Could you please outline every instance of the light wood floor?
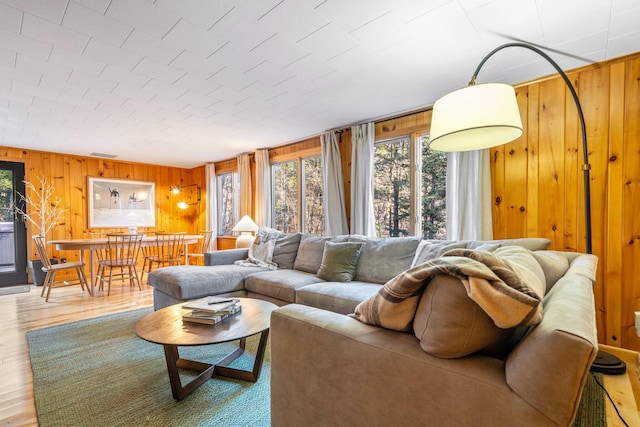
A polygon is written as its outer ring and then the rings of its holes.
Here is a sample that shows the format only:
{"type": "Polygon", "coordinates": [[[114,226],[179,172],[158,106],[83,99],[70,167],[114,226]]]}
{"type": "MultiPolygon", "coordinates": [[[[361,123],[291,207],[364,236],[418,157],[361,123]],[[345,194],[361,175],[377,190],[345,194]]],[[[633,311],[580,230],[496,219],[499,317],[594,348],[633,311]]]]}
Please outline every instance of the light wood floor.
{"type": "MultiPolygon", "coordinates": [[[[78,286],[53,289],[48,304],[40,296],[41,287],[30,286],[30,293],[0,295],[0,426],[38,426],[34,403],[32,374],[25,331],[153,305],[152,288],[143,283],[143,290],[115,284],[112,288],[110,297],[98,292],[92,298],[78,286]]],[[[628,373],[623,376],[605,376],[605,386],[615,401],[630,426],[640,426],[640,419],[637,402],[640,401],[640,388],[638,380],[638,353],[608,347],[607,350],[623,358],[628,363],[628,373]]],[[[609,403],[607,403],[607,417],[609,426],[623,426],[609,403]]]]}
{"type": "Polygon", "coordinates": [[[96,292],[92,298],[87,292],[82,292],[79,286],[72,286],[61,288],[54,288],[47,304],[40,296],[41,287],[30,286],[30,293],[0,295],[0,426],[38,426],[33,395],[33,382],[25,331],[148,306],[153,305],[152,288],[144,284],[142,292],[137,288],[130,288],[128,283],[121,287],[119,283],[113,283],[110,296],[96,292]]]}

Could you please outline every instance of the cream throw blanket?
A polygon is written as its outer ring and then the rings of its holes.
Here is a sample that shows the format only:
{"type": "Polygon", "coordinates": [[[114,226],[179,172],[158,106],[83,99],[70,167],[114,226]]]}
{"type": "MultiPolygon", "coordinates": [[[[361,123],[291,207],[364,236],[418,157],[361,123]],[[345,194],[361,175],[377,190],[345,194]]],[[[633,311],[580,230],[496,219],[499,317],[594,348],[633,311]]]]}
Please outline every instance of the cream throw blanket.
{"type": "Polygon", "coordinates": [[[356,308],[355,313],[350,315],[364,323],[371,324],[398,331],[409,331],[423,290],[431,277],[440,274],[451,275],[461,280],[469,297],[477,303],[492,319],[497,327],[504,328],[535,325],[542,320],[542,301],[544,289],[525,267],[489,252],[464,249],[454,249],[439,257],[405,271],[387,282],[377,294],[362,302],[356,308]]]}

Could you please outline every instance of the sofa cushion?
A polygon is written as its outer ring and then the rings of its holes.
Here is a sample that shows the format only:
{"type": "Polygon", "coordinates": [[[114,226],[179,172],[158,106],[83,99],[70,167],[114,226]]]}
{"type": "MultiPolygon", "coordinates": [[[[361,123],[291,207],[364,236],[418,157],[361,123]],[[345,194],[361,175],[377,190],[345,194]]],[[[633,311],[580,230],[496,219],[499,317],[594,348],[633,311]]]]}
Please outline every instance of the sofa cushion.
{"type": "Polygon", "coordinates": [[[569,261],[566,256],[559,252],[553,251],[533,251],[532,255],[540,265],[544,273],[546,285],[546,292],[549,292],[555,283],[566,273],[569,268],[569,261]]]}
{"type": "Polygon", "coordinates": [[[293,270],[282,269],[284,270],[266,271],[259,272],[246,277],[244,285],[246,290],[250,292],[255,293],[291,303],[295,302],[296,290],[307,285],[324,281],[314,274],[293,270]]]}
{"type": "Polygon", "coordinates": [[[265,268],[254,266],[220,265],[214,266],[173,266],[161,268],[152,271],[148,276],[148,284],[154,287],[158,290],[179,300],[193,299],[215,294],[243,290],[245,277],[253,273],[265,271],[265,268]]]}
{"type": "Polygon", "coordinates": [[[328,241],[325,244],[321,265],[317,273],[318,277],[330,282],[351,282],[355,276],[361,251],[362,243],[348,242],[340,242],[336,243],[328,241]]]}
{"type": "Polygon", "coordinates": [[[411,267],[418,265],[442,255],[449,250],[459,248],[464,248],[468,245],[463,242],[455,242],[445,241],[436,243],[426,240],[422,240],[419,244],[415,252],[415,255],[412,262],[411,267]]]}
{"type": "Polygon", "coordinates": [[[294,264],[294,269],[305,272],[316,274],[320,267],[324,250],[324,243],[333,239],[330,237],[326,237],[307,234],[302,234],[296,258],[294,264]]]}
{"type": "Polygon", "coordinates": [[[461,281],[455,277],[443,275],[436,275],[428,284],[419,302],[413,324],[413,330],[420,343],[421,348],[432,355],[443,358],[453,358],[462,357],[478,351],[500,357],[507,353],[510,341],[514,328],[503,329],[496,326],[493,321],[478,304],[469,298],[461,281]]]}
{"type": "Polygon", "coordinates": [[[418,237],[403,237],[401,238],[369,238],[363,243],[355,279],[359,281],[383,284],[402,272],[410,268],[417,248],[421,239],[418,237]]]}
{"type": "Polygon", "coordinates": [[[301,233],[294,233],[290,234],[280,233],[275,242],[272,260],[280,269],[292,269],[295,261],[298,250],[301,237],[301,233]]]}
{"type": "Polygon", "coordinates": [[[296,295],[296,303],[315,307],[346,315],[354,312],[355,308],[359,303],[376,294],[383,285],[354,281],[349,283],[333,282],[325,282],[308,285],[298,289],[296,295]]]}

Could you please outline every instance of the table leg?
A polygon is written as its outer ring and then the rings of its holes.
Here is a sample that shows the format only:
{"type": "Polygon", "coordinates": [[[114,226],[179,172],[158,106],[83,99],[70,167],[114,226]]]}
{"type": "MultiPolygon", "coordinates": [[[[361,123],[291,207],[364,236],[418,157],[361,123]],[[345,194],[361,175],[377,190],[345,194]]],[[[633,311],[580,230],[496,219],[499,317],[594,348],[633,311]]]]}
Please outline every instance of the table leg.
{"type": "Polygon", "coordinates": [[[227,367],[231,362],[244,353],[246,339],[241,339],[239,347],[224,357],[221,361],[216,364],[212,364],[184,359],[180,358],[179,354],[178,347],[174,345],[164,345],[165,358],[173,397],[179,401],[183,399],[191,393],[202,384],[214,375],[254,382],[256,382],[259,377],[264,358],[269,333],[269,329],[261,332],[260,340],[255,358],[253,367],[251,371],[227,367]],[[201,373],[185,386],[182,386],[179,373],[179,368],[192,370],[201,373]]]}

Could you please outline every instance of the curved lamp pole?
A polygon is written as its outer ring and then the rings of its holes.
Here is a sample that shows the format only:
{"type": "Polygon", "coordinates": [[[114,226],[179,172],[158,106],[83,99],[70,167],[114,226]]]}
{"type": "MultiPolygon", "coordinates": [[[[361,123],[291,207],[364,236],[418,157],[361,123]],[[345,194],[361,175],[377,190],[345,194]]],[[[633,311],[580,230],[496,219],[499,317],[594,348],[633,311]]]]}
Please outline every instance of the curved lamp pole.
{"type": "Polygon", "coordinates": [[[465,151],[489,148],[507,143],[522,135],[522,126],[514,90],[510,85],[496,83],[476,85],[476,78],[482,67],[491,56],[503,49],[511,47],[521,47],[537,53],[549,62],[560,75],[568,87],[576,106],[579,118],[582,138],[585,223],[586,252],[592,254],[590,183],[590,166],[588,158],[588,149],[584,116],[576,91],[565,73],[555,61],[541,49],[525,43],[514,42],[499,46],[484,57],[476,69],[467,87],[450,93],[442,97],[434,104],[429,144],[432,149],[443,151],[465,151]]]}

